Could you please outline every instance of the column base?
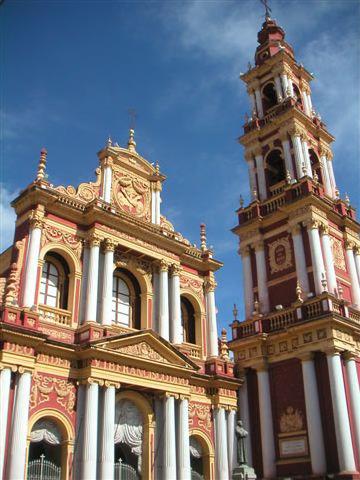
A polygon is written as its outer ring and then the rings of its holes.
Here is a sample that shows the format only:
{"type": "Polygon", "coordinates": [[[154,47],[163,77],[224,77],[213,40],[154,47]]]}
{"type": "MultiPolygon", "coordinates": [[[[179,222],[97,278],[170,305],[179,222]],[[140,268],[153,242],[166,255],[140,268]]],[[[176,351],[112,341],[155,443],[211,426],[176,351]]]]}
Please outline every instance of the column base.
{"type": "Polygon", "coordinates": [[[242,465],[240,466],[235,468],[233,471],[232,479],[235,480],[255,480],[257,477],[253,468],[246,465],[242,465]]]}

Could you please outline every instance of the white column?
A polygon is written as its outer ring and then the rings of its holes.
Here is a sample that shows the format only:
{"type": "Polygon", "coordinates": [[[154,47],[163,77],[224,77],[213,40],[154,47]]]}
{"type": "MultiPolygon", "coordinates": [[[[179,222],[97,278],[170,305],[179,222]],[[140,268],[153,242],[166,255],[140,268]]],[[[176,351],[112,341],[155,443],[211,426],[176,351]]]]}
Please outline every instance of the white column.
{"type": "Polygon", "coordinates": [[[5,449],[7,428],[9,397],[10,392],[11,370],[8,368],[4,368],[0,373],[0,404],[1,408],[0,423],[0,480],[4,479],[3,472],[5,456],[5,449]]]}
{"type": "Polygon", "coordinates": [[[264,165],[263,158],[262,154],[257,154],[255,157],[256,163],[257,173],[259,188],[259,196],[260,200],[265,200],[267,197],[266,181],[265,174],[265,170],[264,165]]]}
{"type": "Polygon", "coordinates": [[[178,464],[178,473],[177,480],[191,480],[190,455],[190,445],[189,438],[190,440],[189,427],[189,416],[188,411],[189,403],[187,398],[182,398],[179,400],[178,419],[178,439],[177,446],[178,458],[177,456],[178,464]]]}
{"type": "Polygon", "coordinates": [[[236,454],[237,456],[236,447],[235,427],[236,419],[236,410],[229,410],[227,418],[227,433],[228,455],[229,477],[230,480],[232,477],[232,473],[236,463],[236,454]]]}
{"type": "Polygon", "coordinates": [[[282,101],[283,99],[280,76],[275,76],[274,80],[275,82],[275,87],[278,103],[282,101]]]}
{"type": "Polygon", "coordinates": [[[164,454],[163,477],[164,480],[176,479],[176,441],[175,418],[175,400],[173,396],[167,396],[164,400],[165,404],[164,415],[165,413],[164,438],[164,454]]]}
{"type": "Polygon", "coordinates": [[[285,164],[286,168],[289,172],[292,179],[296,178],[295,177],[295,174],[293,166],[290,148],[290,143],[288,139],[287,138],[282,140],[282,145],[284,153],[285,164]]]}
{"type": "Polygon", "coordinates": [[[329,155],[327,158],[327,164],[329,175],[333,193],[333,198],[337,197],[336,196],[336,191],[337,187],[336,186],[336,182],[333,168],[332,157],[329,155]]]}
{"type": "Polygon", "coordinates": [[[229,480],[228,450],[227,441],[226,419],[225,414],[225,409],[222,407],[215,409],[215,448],[216,470],[216,478],[220,480],[229,480]]]}
{"type": "Polygon", "coordinates": [[[181,319],[181,309],[180,286],[180,276],[179,278],[180,269],[178,265],[173,265],[171,269],[170,286],[171,286],[170,291],[170,341],[175,344],[181,344],[183,341],[183,333],[181,319]]]}
{"type": "Polygon", "coordinates": [[[260,423],[263,469],[264,478],[275,478],[276,476],[275,454],[274,439],[273,425],[269,379],[268,370],[258,370],[257,373],[258,382],[259,400],[260,423]]]}
{"type": "Polygon", "coordinates": [[[338,455],[339,460],[340,472],[355,472],[356,470],[352,442],[349,418],[348,414],[345,390],[344,385],[342,368],[340,354],[336,352],[327,355],[332,402],[338,455]]]}
{"type": "Polygon", "coordinates": [[[354,252],[355,263],[358,277],[359,284],[360,282],[360,246],[356,246],[354,252]]]}
{"type": "MultiPolygon", "coordinates": [[[[245,445],[247,456],[247,464],[252,467],[253,463],[252,458],[251,433],[251,429],[249,409],[248,396],[248,388],[246,374],[244,371],[243,375],[244,381],[242,385],[239,389],[239,410],[241,421],[242,419],[244,429],[248,432],[248,436],[245,439],[245,445]]],[[[235,452],[235,457],[237,455],[235,452]]],[[[235,458],[236,463],[237,458],[235,458]]]]}
{"type": "Polygon", "coordinates": [[[345,360],[347,380],[349,390],[352,415],[353,420],[356,443],[359,453],[360,451],[360,393],[359,378],[357,372],[357,368],[354,356],[349,354],[345,360]]]}
{"type": "Polygon", "coordinates": [[[88,278],[89,262],[90,251],[88,246],[84,246],[83,252],[82,267],[81,291],[80,307],[79,316],[79,323],[82,324],[85,322],[86,304],[86,298],[88,278]]]}
{"type": "Polygon", "coordinates": [[[37,302],[35,295],[37,283],[37,274],[42,228],[42,221],[33,217],[30,221],[30,225],[29,241],[26,258],[25,273],[22,306],[30,308],[37,302]]]}
{"type": "Polygon", "coordinates": [[[292,79],[288,77],[288,85],[290,92],[290,96],[293,97],[294,97],[294,88],[293,84],[292,79]]]}
{"type": "Polygon", "coordinates": [[[263,110],[262,101],[260,89],[256,89],[255,91],[255,95],[257,110],[258,116],[260,119],[264,117],[263,110]]]}
{"type": "Polygon", "coordinates": [[[99,389],[98,384],[94,383],[86,385],[85,415],[84,416],[84,430],[82,448],[82,468],[81,479],[86,480],[96,480],[97,476],[97,448],[98,426],[98,397],[99,389]]]}
{"type": "Polygon", "coordinates": [[[315,294],[319,295],[323,292],[324,288],[322,284],[323,274],[325,274],[325,270],[322,251],[320,242],[319,229],[318,222],[314,221],[310,221],[307,225],[307,229],[309,238],[311,255],[313,271],[315,290],[315,294]]]}
{"type": "Polygon", "coordinates": [[[312,473],[315,475],[321,475],[326,473],[326,459],[324,445],[324,441],[319,400],[317,382],[313,358],[310,354],[307,358],[302,358],[302,368],[305,399],[308,433],[311,457],[312,473]]]}
{"type": "Polygon", "coordinates": [[[169,341],[169,309],[168,286],[168,266],[165,261],[160,263],[159,280],[159,333],[164,339],[169,341]]]}
{"type": "Polygon", "coordinates": [[[301,95],[304,107],[305,114],[309,116],[310,116],[311,111],[309,106],[307,94],[304,90],[303,92],[302,90],[301,95]]]}
{"type": "Polygon", "coordinates": [[[304,174],[302,170],[302,166],[304,161],[302,145],[301,141],[300,134],[296,133],[291,136],[294,149],[295,161],[297,176],[298,179],[303,178],[304,174]]]}
{"type": "Polygon", "coordinates": [[[254,190],[258,191],[257,190],[256,183],[256,179],[254,166],[254,162],[252,158],[251,158],[247,160],[248,170],[249,179],[250,189],[250,196],[252,201],[255,200],[254,190]]]}
{"type": "Polygon", "coordinates": [[[329,230],[327,226],[323,226],[321,230],[321,241],[324,260],[325,267],[326,271],[327,285],[328,291],[333,294],[335,294],[337,289],[337,284],[335,271],[334,264],[334,260],[328,230],[329,230]]]}
{"type": "Polygon", "coordinates": [[[309,153],[309,149],[308,144],[306,139],[303,139],[302,142],[303,153],[304,161],[306,169],[307,175],[308,176],[312,178],[313,176],[310,158],[309,153]]]}
{"type": "Polygon", "coordinates": [[[155,398],[154,404],[155,414],[155,422],[156,420],[155,429],[155,457],[154,461],[155,465],[155,479],[163,480],[163,474],[164,448],[164,403],[163,399],[159,398],[155,398]]]}
{"type": "Polygon", "coordinates": [[[112,311],[113,270],[114,260],[114,245],[112,241],[106,239],[105,246],[104,262],[103,275],[102,294],[101,315],[101,324],[106,325],[111,325],[112,321],[111,319],[112,311]]]}
{"type": "Polygon", "coordinates": [[[152,223],[156,223],[156,198],[155,191],[153,190],[151,190],[151,221],[152,223]]]}
{"type": "Polygon", "coordinates": [[[270,308],[268,289],[267,282],[267,275],[265,254],[264,243],[262,242],[257,242],[255,246],[256,265],[257,273],[258,293],[260,308],[261,313],[265,314],[269,312],[270,308]]]}
{"type": "Polygon", "coordinates": [[[310,114],[312,114],[313,108],[311,96],[310,90],[306,95],[307,95],[307,99],[310,111],[310,114]]]}
{"type": "Polygon", "coordinates": [[[282,86],[284,94],[284,98],[287,98],[288,96],[288,78],[286,74],[284,73],[280,75],[282,86]]]}
{"type": "Polygon", "coordinates": [[[214,357],[218,356],[218,342],[217,323],[216,314],[215,293],[215,289],[216,285],[215,281],[210,279],[205,283],[206,299],[207,328],[208,348],[207,353],[208,357],[214,357]]]}
{"type": "Polygon", "coordinates": [[[353,248],[354,250],[354,244],[351,242],[346,242],[345,246],[348,269],[350,277],[351,283],[352,302],[355,307],[360,308],[360,291],[359,280],[356,268],[354,253],[353,248]]]}
{"type": "Polygon", "coordinates": [[[76,435],[74,449],[74,479],[80,478],[81,469],[82,461],[82,447],[83,443],[84,421],[85,399],[85,385],[81,384],[77,388],[76,411],[76,435]]]}
{"type": "Polygon", "coordinates": [[[160,225],[161,212],[161,194],[160,190],[156,190],[155,193],[155,223],[158,225],[160,225]]]}
{"type": "Polygon", "coordinates": [[[96,238],[92,238],[90,242],[89,264],[88,273],[87,284],[86,297],[85,318],[85,322],[96,322],[97,307],[98,283],[99,259],[99,250],[100,240],[96,238]]]}
{"type": "Polygon", "coordinates": [[[106,159],[104,163],[103,174],[102,198],[104,201],[110,203],[111,201],[112,176],[112,160],[110,158],[106,159]]]}
{"type": "Polygon", "coordinates": [[[28,421],[31,383],[31,373],[27,372],[18,375],[15,396],[15,400],[12,419],[12,425],[11,438],[8,455],[8,469],[6,479],[9,480],[19,480],[25,478],[26,452],[26,448],[28,429],[28,421]]]}
{"type": "Polygon", "coordinates": [[[242,262],[243,278],[244,286],[243,291],[244,289],[245,311],[246,319],[250,318],[254,310],[254,304],[253,283],[252,270],[250,252],[250,247],[246,247],[240,250],[242,262]]]}
{"type": "Polygon", "coordinates": [[[153,274],[153,286],[152,284],[153,290],[153,330],[158,333],[160,333],[159,328],[159,287],[160,283],[159,278],[159,274],[154,267],[153,274]]]}
{"type": "Polygon", "coordinates": [[[103,395],[103,409],[101,413],[102,415],[102,426],[100,450],[100,480],[112,480],[114,477],[114,434],[115,412],[115,386],[109,386],[104,388],[103,395]]]}
{"type": "Polygon", "coordinates": [[[255,95],[253,91],[250,91],[248,92],[250,100],[251,114],[251,118],[253,115],[253,113],[257,111],[256,106],[256,102],[255,95]]]}
{"type": "Polygon", "coordinates": [[[301,227],[299,224],[291,225],[291,232],[293,241],[296,270],[297,278],[300,284],[302,290],[305,294],[309,293],[310,289],[309,285],[304,248],[301,227]]]}
{"type": "Polygon", "coordinates": [[[330,179],[330,177],[328,169],[328,163],[325,155],[321,156],[321,163],[323,176],[325,192],[328,196],[332,198],[334,197],[333,190],[330,179]]]}

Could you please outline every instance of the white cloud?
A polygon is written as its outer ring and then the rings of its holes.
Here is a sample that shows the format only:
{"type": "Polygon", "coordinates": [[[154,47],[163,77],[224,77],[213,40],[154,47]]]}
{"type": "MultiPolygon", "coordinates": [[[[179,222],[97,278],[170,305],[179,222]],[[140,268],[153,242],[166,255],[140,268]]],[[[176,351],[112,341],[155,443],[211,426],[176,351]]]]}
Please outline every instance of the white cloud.
{"type": "Polygon", "coordinates": [[[11,192],[2,184],[0,184],[0,249],[0,253],[2,252],[12,244],[14,232],[16,215],[13,209],[10,205],[10,202],[16,197],[18,192],[11,192]]]}

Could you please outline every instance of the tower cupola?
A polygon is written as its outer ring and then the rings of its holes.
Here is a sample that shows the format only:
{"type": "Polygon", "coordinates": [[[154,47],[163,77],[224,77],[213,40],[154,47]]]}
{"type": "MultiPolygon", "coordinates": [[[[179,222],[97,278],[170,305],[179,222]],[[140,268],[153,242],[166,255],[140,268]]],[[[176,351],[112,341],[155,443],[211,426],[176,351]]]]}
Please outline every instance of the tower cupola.
{"type": "Polygon", "coordinates": [[[288,43],[284,41],[285,35],[285,31],[281,27],[277,25],[276,21],[270,17],[266,17],[265,21],[262,26],[262,29],[258,33],[258,41],[259,45],[256,50],[255,57],[255,65],[262,65],[267,60],[275,55],[280,51],[285,50],[288,55],[292,58],[294,58],[294,53],[292,47],[288,43]]]}

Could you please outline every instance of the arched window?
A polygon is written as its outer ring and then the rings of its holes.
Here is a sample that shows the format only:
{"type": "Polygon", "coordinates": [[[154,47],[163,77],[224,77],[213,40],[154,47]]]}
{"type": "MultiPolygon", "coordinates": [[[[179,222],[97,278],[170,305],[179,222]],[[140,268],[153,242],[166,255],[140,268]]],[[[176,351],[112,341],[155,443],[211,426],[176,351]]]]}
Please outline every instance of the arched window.
{"type": "Polygon", "coordinates": [[[322,173],[321,166],[319,159],[317,155],[313,149],[309,149],[309,154],[311,166],[313,174],[316,173],[318,178],[318,180],[322,185],[323,183],[323,177],[322,173]]]}
{"type": "Polygon", "coordinates": [[[195,311],[193,306],[189,300],[185,297],[181,297],[181,312],[183,331],[183,341],[189,343],[196,344],[196,339],[195,318],[195,311]]]}
{"type": "Polygon", "coordinates": [[[33,427],[30,436],[30,440],[27,473],[27,479],[44,478],[36,475],[40,472],[46,472],[48,476],[45,478],[54,479],[61,478],[61,473],[65,472],[66,468],[62,463],[62,453],[63,447],[61,434],[56,423],[49,419],[44,418],[37,421],[33,427]]]}
{"type": "Polygon", "coordinates": [[[130,292],[128,287],[124,280],[119,276],[115,275],[113,279],[113,288],[112,311],[112,322],[119,323],[130,327],[130,292]]]}
{"type": "Polygon", "coordinates": [[[56,308],[67,309],[69,272],[68,266],[61,256],[52,251],[51,254],[46,255],[44,261],[40,283],[39,296],[39,304],[45,305],[56,308]]]}
{"type": "Polygon", "coordinates": [[[264,86],[264,87],[262,91],[263,103],[264,113],[266,114],[267,111],[276,105],[277,105],[277,97],[275,87],[273,83],[269,83],[264,86]]]}
{"type": "Polygon", "coordinates": [[[302,99],[300,91],[298,87],[295,83],[293,83],[293,87],[294,95],[296,101],[296,105],[302,110],[304,110],[302,99]]]}
{"type": "Polygon", "coordinates": [[[112,322],[118,324],[134,328],[140,329],[140,317],[141,303],[140,294],[141,292],[139,284],[134,276],[128,271],[124,269],[117,269],[114,273],[113,279],[112,302],[112,322]]]}
{"type": "Polygon", "coordinates": [[[266,170],[268,185],[270,187],[286,179],[286,171],[283,158],[282,157],[282,153],[279,149],[275,149],[268,154],[266,158],[266,170]]]}

